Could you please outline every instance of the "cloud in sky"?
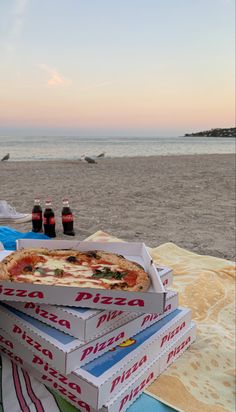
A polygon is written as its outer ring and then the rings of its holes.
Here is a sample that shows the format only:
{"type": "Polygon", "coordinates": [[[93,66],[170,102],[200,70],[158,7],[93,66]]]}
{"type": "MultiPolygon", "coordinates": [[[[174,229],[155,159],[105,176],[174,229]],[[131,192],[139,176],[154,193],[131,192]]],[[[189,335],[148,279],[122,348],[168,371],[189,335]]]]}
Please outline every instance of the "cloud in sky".
{"type": "Polygon", "coordinates": [[[71,83],[69,79],[66,78],[57,71],[56,69],[52,68],[45,64],[40,64],[39,67],[43,70],[48,73],[50,77],[49,78],[47,82],[48,86],[51,87],[58,87],[68,85],[71,83]]]}

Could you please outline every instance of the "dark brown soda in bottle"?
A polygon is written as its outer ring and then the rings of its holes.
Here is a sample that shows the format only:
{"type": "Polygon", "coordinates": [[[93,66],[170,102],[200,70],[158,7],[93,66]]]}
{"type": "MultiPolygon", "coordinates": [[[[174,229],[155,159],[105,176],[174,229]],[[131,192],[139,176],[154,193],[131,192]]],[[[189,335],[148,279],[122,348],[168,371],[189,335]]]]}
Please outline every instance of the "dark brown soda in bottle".
{"type": "Polygon", "coordinates": [[[45,208],[43,216],[44,234],[50,237],[56,237],[55,226],[55,216],[54,212],[52,208],[52,204],[50,200],[47,200],[45,204],[45,208]]]}
{"type": "Polygon", "coordinates": [[[73,214],[70,208],[68,199],[64,198],[63,200],[62,217],[63,233],[66,235],[70,236],[74,236],[75,235],[73,225],[74,221],[73,216],[73,214]]]}
{"type": "Polygon", "coordinates": [[[32,231],[35,232],[42,232],[42,225],[43,221],[42,214],[42,209],[40,204],[40,200],[37,196],[34,200],[34,205],[32,211],[32,231]]]}

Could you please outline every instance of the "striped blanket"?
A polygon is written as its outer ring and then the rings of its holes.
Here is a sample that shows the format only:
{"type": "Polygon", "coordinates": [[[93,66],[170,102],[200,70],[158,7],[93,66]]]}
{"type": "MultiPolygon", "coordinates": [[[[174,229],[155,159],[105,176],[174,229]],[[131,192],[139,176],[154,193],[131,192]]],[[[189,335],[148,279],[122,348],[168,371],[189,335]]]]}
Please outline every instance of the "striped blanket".
{"type": "Polygon", "coordinates": [[[0,376],[2,385],[0,387],[0,412],[75,412],[79,410],[70,405],[60,397],[40,383],[19,367],[4,356],[0,357],[0,376]]]}
{"type": "MultiPolygon", "coordinates": [[[[86,412],[78,409],[71,405],[53,391],[41,384],[27,373],[4,356],[0,357],[0,412],[86,412]]],[[[149,412],[170,412],[174,410],[156,400],[148,395],[142,394],[140,398],[129,408],[128,412],[143,412],[143,410],[147,410],[149,412]]]]}

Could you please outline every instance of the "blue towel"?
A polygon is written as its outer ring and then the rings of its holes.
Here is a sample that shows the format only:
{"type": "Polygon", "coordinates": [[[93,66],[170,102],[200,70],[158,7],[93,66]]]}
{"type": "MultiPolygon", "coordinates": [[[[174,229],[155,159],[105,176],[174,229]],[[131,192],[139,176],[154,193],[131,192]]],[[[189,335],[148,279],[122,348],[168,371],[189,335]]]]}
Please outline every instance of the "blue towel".
{"type": "Polygon", "coordinates": [[[11,228],[4,226],[0,226],[0,241],[4,246],[5,249],[10,250],[15,250],[16,248],[16,240],[19,239],[50,239],[49,237],[45,235],[40,233],[28,232],[20,232],[11,228]]]}
{"type": "Polygon", "coordinates": [[[144,393],[142,393],[142,394],[134,403],[134,404],[127,409],[127,412],[145,412],[143,411],[152,412],[175,412],[176,410],[164,404],[153,397],[148,395],[144,393]]]}

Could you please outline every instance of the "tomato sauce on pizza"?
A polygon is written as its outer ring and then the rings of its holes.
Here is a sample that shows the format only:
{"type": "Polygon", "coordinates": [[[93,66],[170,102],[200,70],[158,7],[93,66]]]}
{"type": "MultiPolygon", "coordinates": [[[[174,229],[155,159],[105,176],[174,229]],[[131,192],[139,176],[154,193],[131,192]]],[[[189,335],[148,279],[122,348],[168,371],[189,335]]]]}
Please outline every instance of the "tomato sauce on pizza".
{"type": "Polygon", "coordinates": [[[102,251],[93,251],[83,252],[72,250],[63,251],[43,249],[25,249],[14,252],[3,260],[0,264],[0,279],[7,279],[11,281],[34,283],[48,285],[74,286],[83,287],[89,287],[107,289],[115,289],[135,291],[145,291],[149,288],[150,284],[149,276],[139,264],[130,261],[119,255],[102,251]]]}

